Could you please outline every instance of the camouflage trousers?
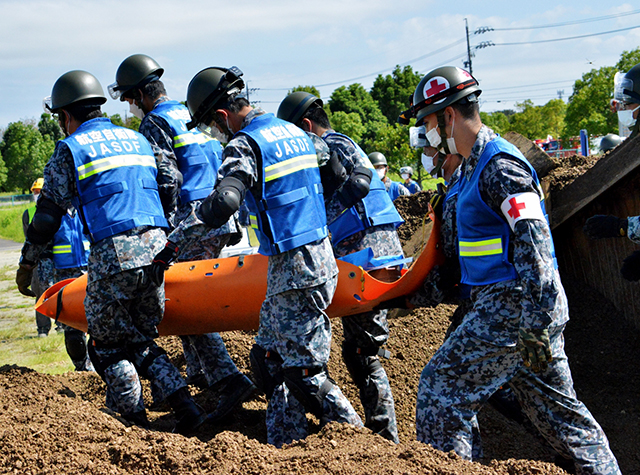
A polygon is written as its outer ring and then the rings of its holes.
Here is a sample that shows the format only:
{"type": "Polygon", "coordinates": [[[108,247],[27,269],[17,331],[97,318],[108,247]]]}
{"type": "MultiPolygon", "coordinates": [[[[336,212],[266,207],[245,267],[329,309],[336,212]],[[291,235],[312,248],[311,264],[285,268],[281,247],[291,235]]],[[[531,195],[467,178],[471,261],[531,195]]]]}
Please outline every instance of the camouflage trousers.
{"type": "Polygon", "coordinates": [[[418,387],[416,414],[417,439],[443,451],[453,450],[467,460],[481,455],[477,413],[493,394],[502,386],[508,384],[518,400],[524,412],[552,447],[564,457],[573,459],[579,474],[620,474],[616,460],[610,449],[606,436],[587,408],[576,397],[567,358],[564,351],[563,326],[549,328],[553,359],[547,370],[537,374],[523,365],[522,358],[516,348],[517,330],[505,331],[492,342],[478,336],[477,322],[473,331],[468,331],[474,316],[472,311],[438,350],[423,370],[418,387]]]}
{"type": "Polygon", "coordinates": [[[93,282],[89,280],[84,304],[88,323],[88,331],[95,343],[96,356],[103,367],[99,370],[107,385],[107,407],[122,414],[130,414],[144,410],[139,374],[150,380],[154,401],[161,401],[179,389],[186,386],[178,370],[153,340],[158,336],[156,325],[160,323],[164,310],[164,286],[156,287],[146,274],[144,267],[118,273],[93,282]]]}
{"type": "MultiPolygon", "coordinates": [[[[41,258],[32,275],[32,288],[36,295],[36,300],[51,286],[55,283],[55,269],[53,259],[49,258],[41,258]]],[[[51,329],[52,324],[50,318],[36,311],[35,314],[37,329],[38,334],[48,334],[51,329]]]]}
{"type": "MultiPolygon", "coordinates": [[[[387,375],[379,360],[379,353],[385,353],[380,349],[388,342],[389,332],[387,320],[387,309],[345,317],[342,319],[344,334],[342,357],[348,370],[359,389],[361,402],[365,413],[365,426],[383,437],[396,443],[399,443],[394,402],[390,385],[387,375]]],[[[393,224],[373,227],[348,237],[334,246],[334,253],[338,258],[369,247],[373,250],[375,258],[404,254],[396,231],[393,224]]]]}
{"type": "MultiPolygon", "coordinates": [[[[279,354],[281,361],[269,360],[267,364],[269,372],[275,379],[280,378],[269,401],[266,415],[267,435],[267,442],[277,447],[306,437],[308,433],[306,411],[302,403],[294,397],[280,375],[288,368],[322,368],[317,374],[302,378],[304,384],[318,392],[329,377],[326,367],[329,359],[331,340],[331,326],[328,317],[324,311],[330,303],[336,288],[337,276],[322,285],[305,289],[291,290],[267,297],[263,303],[260,315],[260,326],[255,342],[264,349],[279,354]]],[[[321,425],[333,421],[344,422],[362,427],[362,421],[338,386],[334,384],[323,400],[321,425]]]]}
{"type": "MultiPolygon", "coordinates": [[[[182,344],[186,362],[187,376],[193,376],[199,373],[203,373],[209,386],[212,386],[226,377],[240,372],[228,353],[224,342],[218,333],[208,333],[210,334],[181,336],[182,344]]],[[[225,234],[218,237],[213,230],[202,238],[192,243],[180,252],[179,261],[193,261],[218,258],[223,247],[229,242],[230,234],[225,234]]]]}

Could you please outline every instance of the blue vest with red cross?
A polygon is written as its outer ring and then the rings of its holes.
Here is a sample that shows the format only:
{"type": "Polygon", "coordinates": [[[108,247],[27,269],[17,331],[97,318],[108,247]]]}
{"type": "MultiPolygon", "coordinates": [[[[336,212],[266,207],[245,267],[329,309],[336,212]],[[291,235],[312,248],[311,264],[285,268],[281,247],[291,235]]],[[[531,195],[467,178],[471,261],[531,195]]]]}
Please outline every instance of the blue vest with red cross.
{"type": "Polygon", "coordinates": [[[141,226],[160,227],[168,227],[163,211],[158,193],[156,161],[150,145],[142,135],[130,129],[113,125],[108,118],[98,118],[82,123],[72,135],[59,142],[67,145],[73,157],[78,196],[74,198],[74,206],[79,212],[93,243],[141,226]]]}
{"type": "Polygon", "coordinates": [[[158,116],[165,120],[172,130],[173,148],[177,160],[178,168],[183,176],[183,182],[181,187],[180,198],[181,204],[206,198],[212,192],[217,176],[217,171],[221,164],[222,148],[219,141],[211,138],[196,129],[188,130],[185,124],[191,120],[188,109],[182,104],[176,101],[166,101],[158,104],[145,118],[152,116],[158,116]]]}
{"type": "Polygon", "coordinates": [[[332,236],[332,241],[334,245],[354,234],[370,227],[388,224],[393,224],[397,227],[404,222],[394,205],[383,182],[379,177],[365,152],[350,138],[342,134],[331,132],[322,137],[327,138],[334,135],[343,137],[350,141],[364,160],[367,167],[373,171],[369,192],[361,201],[363,213],[359,213],[355,205],[345,211],[328,226],[332,236]]]}
{"type": "Polygon", "coordinates": [[[247,136],[256,155],[259,178],[258,182],[259,190],[255,193],[247,193],[246,199],[251,215],[251,224],[255,231],[260,243],[259,252],[264,255],[274,255],[326,238],[328,234],[322,188],[315,149],[311,141],[303,130],[288,122],[278,119],[272,114],[266,114],[255,117],[239,134],[247,136]]]}
{"type": "MultiPolygon", "coordinates": [[[[493,211],[481,198],[478,183],[482,171],[494,156],[501,153],[510,155],[526,165],[537,187],[540,186],[536,172],[519,150],[500,136],[487,144],[469,181],[463,174],[458,181],[457,219],[459,260],[461,267],[461,283],[472,285],[485,285],[507,280],[512,280],[518,277],[517,271],[509,258],[509,245],[512,231],[504,216],[493,211]]],[[[554,259],[554,267],[556,267],[554,246],[551,240],[551,252],[554,259]]],[[[548,218],[544,209],[544,202],[540,201],[542,212],[548,223],[548,218]]]]}

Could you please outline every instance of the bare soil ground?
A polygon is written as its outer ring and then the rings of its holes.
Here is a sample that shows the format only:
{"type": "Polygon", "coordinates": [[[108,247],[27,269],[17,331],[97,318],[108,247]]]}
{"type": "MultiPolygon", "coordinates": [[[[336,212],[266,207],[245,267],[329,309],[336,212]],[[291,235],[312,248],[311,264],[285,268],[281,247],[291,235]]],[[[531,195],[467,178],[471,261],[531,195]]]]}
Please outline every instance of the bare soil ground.
{"type": "MultiPolygon", "coordinates": [[[[393,358],[384,362],[394,393],[401,443],[395,445],[363,429],[334,424],[321,429],[312,418],[314,433],[306,439],[279,450],[267,445],[264,420],[267,400],[261,395],[247,402],[224,422],[203,428],[192,438],[169,433],[174,421],[166,406],[152,407],[148,387],[146,395],[152,431],[130,427],[104,407],[104,385],[96,374],[75,373],[53,376],[10,365],[0,366],[0,473],[39,474],[171,474],[183,473],[294,474],[557,474],[567,473],[553,463],[555,456],[537,436],[488,407],[480,412],[480,421],[486,458],[479,462],[465,462],[452,453],[443,453],[415,441],[414,411],[418,380],[423,367],[441,343],[455,306],[442,305],[435,309],[419,309],[390,319],[391,335],[388,346],[393,358]]],[[[572,367],[576,391],[603,427],[625,475],[640,473],[640,380],[637,376],[640,357],[640,332],[630,327],[607,300],[578,282],[565,282],[570,301],[571,320],[565,332],[566,348],[572,367]]],[[[356,389],[340,359],[341,323],[335,319],[330,372],[357,409],[362,413],[356,389]]],[[[253,341],[253,333],[231,332],[223,335],[230,353],[242,371],[249,374],[248,352],[253,341]]],[[[421,221],[428,195],[424,193],[397,202],[402,213],[409,211],[413,216],[401,234],[406,241],[421,221]]],[[[160,340],[177,366],[184,370],[184,359],[177,337],[167,337],[160,340]]],[[[209,410],[214,410],[217,395],[191,388],[198,402],[209,410]]]]}

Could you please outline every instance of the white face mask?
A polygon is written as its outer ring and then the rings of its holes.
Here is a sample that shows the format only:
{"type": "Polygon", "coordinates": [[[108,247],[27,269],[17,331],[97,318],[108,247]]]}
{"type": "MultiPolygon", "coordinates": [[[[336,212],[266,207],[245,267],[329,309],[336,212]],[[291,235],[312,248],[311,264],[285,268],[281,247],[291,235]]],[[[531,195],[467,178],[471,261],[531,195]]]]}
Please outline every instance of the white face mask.
{"type": "Polygon", "coordinates": [[[421,161],[423,166],[427,173],[431,174],[431,172],[435,169],[436,165],[435,164],[435,160],[438,156],[437,151],[433,156],[429,156],[423,153],[422,153],[421,157],[421,161]]]}
{"type": "Polygon", "coordinates": [[[37,193],[33,193],[34,201],[35,202],[37,202],[39,198],[40,194],[41,193],[35,194],[37,193]]]}
{"type": "Polygon", "coordinates": [[[136,102],[132,102],[131,104],[130,102],[130,113],[141,120],[143,119],[145,115],[141,108],[138,107],[135,103],[136,102]]]}
{"type": "Polygon", "coordinates": [[[450,154],[458,154],[457,148],[455,143],[455,139],[453,137],[453,133],[454,129],[455,121],[452,122],[451,133],[451,137],[447,139],[447,143],[449,150],[450,154]]]}
{"type": "Polygon", "coordinates": [[[377,168],[376,171],[380,179],[383,180],[386,174],[386,169],[384,168],[377,168]]]}
{"type": "Polygon", "coordinates": [[[401,174],[402,179],[407,180],[410,178],[410,175],[405,173],[406,174],[401,174]]]}
{"type": "Polygon", "coordinates": [[[640,108],[639,106],[632,110],[623,110],[617,111],[618,119],[622,125],[627,127],[631,127],[635,125],[636,121],[633,117],[634,112],[640,108]]]}
{"type": "Polygon", "coordinates": [[[437,128],[429,129],[426,133],[426,138],[431,147],[437,148],[440,143],[441,143],[441,139],[440,135],[437,131],[437,128]]]}

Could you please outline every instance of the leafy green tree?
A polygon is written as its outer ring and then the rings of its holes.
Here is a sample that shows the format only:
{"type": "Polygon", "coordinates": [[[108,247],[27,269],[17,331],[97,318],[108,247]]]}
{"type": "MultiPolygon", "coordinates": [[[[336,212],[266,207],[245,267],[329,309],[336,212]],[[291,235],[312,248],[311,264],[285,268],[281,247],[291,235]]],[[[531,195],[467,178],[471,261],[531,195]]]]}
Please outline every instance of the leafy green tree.
{"type": "Polygon", "coordinates": [[[409,127],[397,124],[390,125],[388,124],[379,130],[378,134],[366,151],[368,154],[375,151],[383,153],[386,158],[391,171],[398,173],[400,168],[407,165],[412,166],[417,172],[419,169],[421,150],[416,151],[409,146],[409,127]]]}
{"type": "Polygon", "coordinates": [[[365,127],[362,123],[361,117],[356,112],[348,113],[342,111],[338,111],[329,115],[329,119],[333,129],[352,138],[356,143],[361,144],[363,136],[366,131],[365,127]]]}
{"type": "Polygon", "coordinates": [[[138,131],[140,126],[141,120],[136,117],[132,115],[126,117],[126,120],[123,120],[120,114],[114,114],[111,116],[107,116],[105,113],[104,116],[109,118],[111,122],[115,125],[128,128],[133,130],[138,131]]]}
{"type": "Polygon", "coordinates": [[[610,101],[613,96],[613,79],[616,71],[615,67],[608,66],[597,69],[592,69],[575,82],[572,95],[570,97],[566,112],[564,137],[578,136],[580,129],[586,129],[589,134],[604,135],[618,129],[617,117],[610,109],[610,101]]]}
{"type": "Polygon", "coordinates": [[[561,99],[552,99],[540,108],[543,122],[543,133],[547,135],[551,135],[557,138],[561,137],[564,133],[567,104],[561,99]]]}
{"type": "Polygon", "coordinates": [[[387,119],[390,124],[395,124],[400,113],[408,108],[410,103],[410,98],[413,94],[423,75],[413,70],[411,66],[405,66],[402,70],[398,64],[391,74],[386,76],[378,75],[374,82],[370,92],[373,99],[377,102],[380,109],[387,119]]]}
{"type": "Polygon", "coordinates": [[[0,154],[0,188],[3,188],[7,178],[7,169],[1,153],[0,154]]]}
{"type": "Polygon", "coordinates": [[[626,73],[628,71],[634,66],[640,63],[640,46],[630,51],[623,51],[621,57],[616,66],[617,71],[624,72],[626,73]]]}
{"type": "Polygon", "coordinates": [[[35,179],[42,176],[44,166],[53,152],[55,145],[52,139],[47,135],[43,137],[37,127],[33,123],[15,122],[9,124],[0,144],[0,153],[4,159],[7,171],[7,177],[4,187],[4,191],[19,191],[26,193],[35,179]]]}
{"type": "Polygon", "coordinates": [[[379,130],[386,126],[388,123],[385,117],[382,113],[376,101],[372,98],[370,93],[359,83],[354,83],[347,87],[342,86],[333,91],[329,101],[329,105],[330,109],[333,114],[340,111],[347,113],[356,113],[360,116],[362,124],[365,129],[362,139],[361,145],[365,146],[374,140],[379,130]]]}
{"type": "Polygon", "coordinates": [[[543,130],[542,115],[539,107],[536,107],[531,100],[527,99],[521,103],[516,103],[516,108],[518,111],[512,118],[511,123],[512,129],[531,140],[541,138],[546,135],[543,130]]]}
{"type": "Polygon", "coordinates": [[[43,113],[40,118],[40,120],[38,123],[38,129],[43,137],[49,136],[54,143],[63,138],[64,135],[61,129],[57,120],[47,113],[43,113]]]}
{"type": "Polygon", "coordinates": [[[497,133],[502,135],[512,130],[512,127],[508,117],[502,112],[491,112],[493,113],[480,112],[481,122],[486,125],[497,133]]]}
{"type": "Polygon", "coordinates": [[[310,93],[319,98],[321,98],[321,95],[318,89],[314,86],[296,86],[289,91],[288,95],[294,92],[303,91],[301,92],[306,92],[310,93]]]}

